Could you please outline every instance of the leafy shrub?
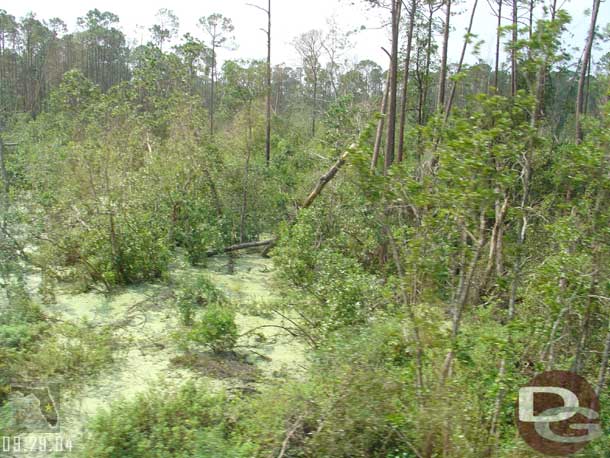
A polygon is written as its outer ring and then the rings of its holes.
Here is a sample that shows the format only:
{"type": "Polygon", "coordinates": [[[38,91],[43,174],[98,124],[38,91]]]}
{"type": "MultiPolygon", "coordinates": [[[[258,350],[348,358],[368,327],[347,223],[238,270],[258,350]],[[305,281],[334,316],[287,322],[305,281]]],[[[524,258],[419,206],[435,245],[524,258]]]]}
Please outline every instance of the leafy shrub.
{"type": "Polygon", "coordinates": [[[72,378],[84,377],[96,374],[104,367],[113,361],[113,351],[117,345],[116,340],[111,330],[107,328],[94,329],[87,325],[65,323],[54,327],[53,332],[38,344],[31,352],[24,356],[25,364],[34,371],[37,377],[54,377],[66,375],[72,378]]]}
{"type": "Polygon", "coordinates": [[[26,348],[48,327],[46,322],[44,322],[44,316],[38,304],[34,303],[22,288],[10,286],[8,292],[9,302],[0,315],[0,347],[11,348],[17,350],[26,348]]]}
{"type": "Polygon", "coordinates": [[[401,327],[400,321],[388,321],[367,329],[363,327],[354,328],[330,339],[328,347],[320,352],[316,352],[312,367],[304,379],[282,382],[281,386],[272,386],[250,399],[238,404],[240,441],[258,445],[257,457],[276,456],[286,437],[290,434],[289,452],[286,456],[306,458],[333,457],[355,457],[386,458],[394,456],[414,456],[405,441],[415,441],[418,434],[411,421],[416,408],[410,386],[405,382],[406,376],[402,361],[409,358],[409,345],[397,330],[401,327]]]}
{"type": "Polygon", "coordinates": [[[380,282],[376,276],[366,271],[359,261],[338,247],[317,247],[319,234],[316,227],[318,216],[313,213],[304,212],[297,223],[284,233],[274,252],[274,262],[278,268],[278,276],[294,304],[305,317],[303,326],[312,327],[311,331],[325,333],[345,327],[364,323],[369,319],[373,311],[380,302],[380,282]],[[295,288],[300,291],[294,295],[295,288]]]}
{"type": "Polygon", "coordinates": [[[253,447],[248,444],[240,445],[232,443],[229,434],[229,423],[226,413],[230,402],[223,394],[213,395],[203,386],[188,383],[175,392],[160,389],[152,390],[139,396],[133,401],[120,401],[113,405],[110,410],[99,415],[91,424],[91,436],[82,455],[91,458],[139,458],[145,456],[149,458],[249,458],[253,456],[253,447]]]}
{"type": "Polygon", "coordinates": [[[206,261],[208,250],[220,247],[224,245],[223,234],[223,229],[220,224],[216,220],[216,212],[204,204],[200,198],[192,202],[188,202],[183,209],[176,228],[175,238],[178,245],[185,248],[189,262],[193,265],[199,265],[206,261]]]}
{"type": "Polygon", "coordinates": [[[190,335],[191,341],[208,346],[215,352],[219,353],[232,351],[236,344],[238,336],[238,331],[235,319],[235,312],[226,306],[214,305],[205,310],[190,335]]]}
{"type": "Polygon", "coordinates": [[[207,278],[202,276],[191,282],[187,282],[178,290],[176,302],[182,324],[186,326],[192,326],[195,312],[199,309],[203,309],[205,306],[223,304],[227,302],[224,294],[207,278]]]}

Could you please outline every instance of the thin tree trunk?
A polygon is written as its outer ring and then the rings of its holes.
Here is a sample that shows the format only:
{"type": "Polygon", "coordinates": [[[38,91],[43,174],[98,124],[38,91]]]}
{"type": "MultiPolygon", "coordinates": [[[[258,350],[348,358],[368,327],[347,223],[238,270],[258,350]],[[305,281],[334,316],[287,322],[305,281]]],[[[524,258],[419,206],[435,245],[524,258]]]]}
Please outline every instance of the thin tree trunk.
{"type": "Polygon", "coordinates": [[[246,145],[246,159],[244,169],[244,179],[242,197],[242,204],[240,218],[240,243],[244,244],[245,236],[245,229],[247,206],[248,187],[249,171],[249,167],[251,155],[252,143],[252,133],[251,110],[251,104],[248,105],[248,121],[246,145]]]}
{"type": "Polygon", "coordinates": [[[597,388],[596,392],[599,397],[605,388],[606,384],[607,373],[610,357],[610,320],[607,334],[605,346],[602,358],[602,362],[600,368],[597,388]]]}
{"type": "Polygon", "coordinates": [[[546,59],[539,69],[537,79],[536,89],[535,92],[536,98],[534,114],[534,121],[536,124],[541,120],[543,116],[544,96],[546,81],[547,69],[546,59]]]}
{"type": "Polygon", "coordinates": [[[589,65],[591,58],[592,49],[595,36],[597,21],[601,0],[593,0],[593,5],[592,9],[590,27],[583,55],[579,80],[578,85],[576,108],[576,142],[581,143],[584,138],[584,133],[582,128],[581,119],[584,112],[585,98],[585,87],[589,65]]]}
{"type": "Polygon", "coordinates": [[[8,174],[7,172],[4,151],[4,144],[2,138],[0,138],[0,173],[2,178],[3,184],[3,192],[4,200],[8,202],[9,190],[10,192],[8,174]]]}
{"type": "Polygon", "coordinates": [[[443,44],[441,58],[441,64],[439,78],[439,85],[437,105],[437,110],[441,111],[445,111],[445,97],[446,91],[447,69],[448,49],[448,45],[450,33],[452,0],[445,0],[446,9],[446,13],[443,36],[443,44]]]}
{"type": "MultiPolygon", "coordinates": [[[[475,0],[470,18],[470,20],[460,58],[456,73],[457,75],[461,72],[463,65],[472,30],[474,20],[478,4],[478,0],[475,0]]],[[[447,105],[445,109],[445,115],[444,117],[446,123],[450,115],[455,97],[457,85],[457,81],[453,81],[450,95],[447,101],[447,105]]]]}
{"type": "Polygon", "coordinates": [[[271,0],[268,0],[268,7],[267,12],[268,16],[267,41],[267,78],[266,82],[267,86],[266,115],[266,132],[265,155],[267,166],[269,166],[271,158],[271,119],[272,105],[271,101],[272,97],[272,86],[271,81],[272,77],[271,58],[271,0]]]}
{"type": "Polygon", "coordinates": [[[378,122],[374,146],[373,155],[371,163],[371,171],[375,170],[377,166],[378,161],[380,153],[383,136],[385,120],[387,109],[390,81],[390,69],[388,69],[388,73],[387,77],[386,84],[383,95],[381,105],[381,116],[378,122]]]}
{"type": "Polygon", "coordinates": [[[457,298],[457,302],[453,305],[452,315],[453,313],[451,340],[452,340],[452,348],[449,352],[446,357],[441,376],[441,386],[445,384],[449,376],[454,356],[453,346],[457,342],[462,322],[463,315],[473,284],[473,280],[477,269],[477,265],[481,257],[482,251],[486,243],[485,236],[486,227],[485,212],[482,210],[480,214],[479,237],[476,243],[475,251],[467,270],[457,298]]]}
{"type": "Polygon", "coordinates": [[[408,89],[410,77],[410,65],[411,61],[412,45],[415,23],[415,19],[417,4],[417,0],[412,0],[409,22],[409,27],[406,51],[405,62],[404,78],[402,90],[401,117],[400,121],[399,140],[397,161],[402,162],[404,155],[404,140],[407,115],[408,97],[408,89]]]}
{"type": "Polygon", "coordinates": [[[512,32],[511,67],[511,94],[513,97],[516,96],[518,88],[518,78],[517,71],[518,73],[517,62],[517,51],[516,46],[518,38],[518,0],[512,0],[513,6],[513,11],[512,24],[513,28],[512,32]]]}
{"type": "Polygon", "coordinates": [[[501,257],[502,241],[504,222],[507,211],[508,211],[509,197],[505,197],[503,204],[500,204],[500,200],[496,200],[495,207],[495,222],[490,241],[490,247],[487,266],[481,281],[481,287],[484,288],[489,280],[493,271],[494,265],[496,266],[496,273],[499,275],[501,261],[497,262],[501,257]]]}
{"type": "Polygon", "coordinates": [[[410,301],[404,286],[406,280],[400,259],[399,253],[394,239],[388,227],[387,232],[387,236],[400,282],[400,289],[404,307],[406,308],[410,323],[413,328],[413,333],[415,338],[416,350],[416,361],[417,365],[416,372],[418,390],[423,390],[424,386],[423,375],[423,343],[421,337],[421,333],[410,301]]]}
{"type": "MultiPolygon", "coordinates": [[[[590,335],[591,326],[591,322],[593,318],[593,302],[590,297],[587,302],[587,305],[583,319],[577,344],[574,354],[574,358],[571,366],[570,371],[578,374],[582,371],[585,357],[585,352],[590,335]]],[[[593,285],[592,283],[591,292],[593,291],[593,285]]]]}
{"type": "Polygon", "coordinates": [[[423,125],[426,120],[425,114],[428,97],[428,93],[430,82],[430,73],[433,31],[433,22],[435,10],[432,4],[429,4],[429,10],[426,53],[426,63],[423,81],[423,87],[420,93],[420,101],[419,103],[420,107],[419,124],[423,125]]]}
{"type": "Polygon", "coordinates": [[[202,170],[204,175],[208,182],[208,184],[216,210],[218,218],[222,218],[224,213],[223,208],[223,204],[220,198],[217,187],[212,178],[212,176],[208,168],[204,167],[202,170]]]}
{"type": "MultiPolygon", "coordinates": [[[[216,55],[215,46],[213,42],[212,52],[212,58],[211,81],[211,87],[210,110],[210,135],[214,136],[214,121],[215,99],[215,84],[216,62],[216,55]]],[[[213,41],[216,39],[213,37],[213,41]]]]}
{"type": "Polygon", "coordinates": [[[549,340],[542,353],[540,359],[542,362],[547,361],[545,366],[547,371],[551,371],[554,367],[554,349],[556,338],[557,333],[561,324],[563,323],[563,319],[564,315],[568,312],[568,307],[565,307],[560,310],[560,312],[554,322],[550,333],[549,340]]]}
{"type": "Polygon", "coordinates": [[[314,86],[313,99],[312,122],[312,136],[315,137],[316,133],[316,127],[317,105],[317,100],[318,84],[317,71],[314,71],[314,86]]]}
{"type": "MultiPolygon", "coordinates": [[[[531,184],[531,159],[529,153],[524,154],[524,162],[522,174],[523,192],[521,203],[521,209],[524,213],[521,220],[517,242],[518,248],[508,302],[508,310],[507,323],[512,322],[516,315],[516,303],[518,286],[521,280],[521,275],[524,265],[523,248],[525,244],[528,225],[528,215],[525,213],[529,200],[531,184]]],[[[495,401],[494,410],[491,421],[490,432],[493,441],[492,446],[497,442],[499,431],[497,427],[502,404],[506,395],[506,390],[502,388],[498,393],[495,401]]],[[[504,356],[501,361],[498,376],[500,383],[504,380],[506,369],[506,359],[504,356]]],[[[510,330],[508,338],[510,345],[511,339],[510,330]]]]}
{"type": "Polygon", "coordinates": [[[528,29],[529,33],[529,38],[531,42],[533,35],[534,37],[534,9],[536,5],[534,0],[530,0],[529,19],[528,29]]]}
{"type": "Polygon", "coordinates": [[[396,130],[397,108],[397,88],[398,66],[399,31],[402,0],[392,0],[392,40],[389,95],[388,123],[386,147],[384,161],[384,175],[386,175],[394,160],[396,130]]]}

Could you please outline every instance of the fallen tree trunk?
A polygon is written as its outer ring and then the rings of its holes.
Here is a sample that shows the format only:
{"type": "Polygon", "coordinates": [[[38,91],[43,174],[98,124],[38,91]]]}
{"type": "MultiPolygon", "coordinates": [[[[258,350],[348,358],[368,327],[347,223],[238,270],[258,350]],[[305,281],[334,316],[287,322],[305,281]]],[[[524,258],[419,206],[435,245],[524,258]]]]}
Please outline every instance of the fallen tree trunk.
{"type": "Polygon", "coordinates": [[[217,255],[246,249],[259,247],[266,246],[274,242],[276,239],[271,239],[267,240],[261,241],[256,241],[239,244],[234,245],[217,250],[212,250],[207,252],[207,257],[212,257],[217,255]]]}
{"type": "MultiPolygon", "coordinates": [[[[348,155],[357,146],[353,144],[340,157],[328,171],[328,172],[319,178],[318,182],[299,209],[304,209],[310,207],[326,186],[337,174],[340,169],[345,165],[348,155]]],[[[207,252],[207,257],[212,257],[221,254],[228,253],[250,248],[262,247],[266,247],[262,254],[266,256],[273,247],[277,241],[277,237],[261,241],[256,241],[234,245],[218,250],[212,250],[207,252]]]]}

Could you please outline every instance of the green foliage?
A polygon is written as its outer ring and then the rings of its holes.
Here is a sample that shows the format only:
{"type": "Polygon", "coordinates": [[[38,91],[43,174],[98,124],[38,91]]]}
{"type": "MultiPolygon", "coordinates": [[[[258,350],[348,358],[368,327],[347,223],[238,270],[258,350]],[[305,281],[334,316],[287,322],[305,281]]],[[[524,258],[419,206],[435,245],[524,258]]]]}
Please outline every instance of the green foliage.
{"type": "Polygon", "coordinates": [[[0,407],[2,406],[10,389],[9,382],[14,380],[21,369],[22,355],[29,351],[34,351],[40,341],[48,330],[49,326],[41,309],[30,297],[24,289],[23,285],[10,284],[3,287],[6,297],[0,298],[0,407]]]}
{"type": "Polygon", "coordinates": [[[292,288],[297,288],[297,293],[290,296],[291,301],[295,301],[293,306],[306,316],[305,326],[311,327],[312,332],[320,332],[325,333],[341,327],[364,323],[369,319],[374,308],[380,303],[379,280],[363,268],[356,259],[348,256],[344,247],[340,246],[341,240],[336,241],[336,248],[331,241],[328,247],[320,247],[320,239],[325,235],[322,228],[316,227],[323,217],[319,213],[304,211],[299,217],[299,221],[284,232],[280,245],[274,252],[274,261],[278,268],[278,278],[292,288]]]}
{"type": "Polygon", "coordinates": [[[198,322],[194,325],[192,330],[189,335],[189,339],[195,343],[207,346],[213,351],[217,353],[224,353],[232,351],[237,343],[238,331],[235,319],[235,313],[229,306],[225,305],[214,304],[206,308],[200,316],[198,322]]]}
{"type": "Polygon", "coordinates": [[[118,347],[119,343],[112,330],[106,327],[96,329],[86,324],[66,324],[54,327],[52,331],[43,341],[39,342],[35,350],[24,357],[24,364],[28,370],[45,380],[61,377],[71,381],[81,380],[86,377],[98,374],[104,368],[114,361],[114,352],[118,347]]]}
{"type": "Polygon", "coordinates": [[[173,393],[169,387],[164,390],[157,388],[139,396],[133,401],[120,401],[114,404],[109,411],[101,414],[94,420],[91,426],[92,437],[84,451],[85,455],[92,458],[137,458],[143,455],[153,458],[193,458],[203,456],[213,458],[244,458],[252,456],[252,447],[247,444],[235,446],[227,437],[227,433],[230,429],[230,421],[226,409],[232,403],[222,395],[211,394],[206,387],[193,384],[188,384],[173,393]]]}
{"type": "Polygon", "coordinates": [[[278,451],[284,441],[286,428],[292,431],[290,445],[291,455],[304,457],[335,456],[367,456],[383,458],[390,456],[409,456],[410,450],[400,444],[400,434],[409,434],[410,423],[407,416],[410,405],[401,364],[409,358],[409,346],[403,336],[400,322],[387,321],[376,325],[370,330],[357,329],[336,338],[326,351],[321,353],[307,380],[269,387],[260,394],[250,398],[229,400],[222,395],[211,395],[205,388],[190,383],[176,391],[169,387],[154,389],[129,402],[118,401],[110,410],[98,416],[92,424],[86,454],[92,457],[136,457],[146,449],[147,456],[160,457],[265,457],[278,451]]]}
{"type": "Polygon", "coordinates": [[[205,308],[226,305],[227,301],[224,295],[208,278],[201,276],[195,280],[188,282],[178,290],[176,302],[182,324],[186,326],[192,326],[194,317],[197,311],[205,308]]]}
{"type": "MultiPolygon", "coordinates": [[[[498,71],[498,88],[488,89],[494,70],[482,62],[450,78],[456,85],[454,109],[446,118],[434,103],[438,25],[432,4],[416,9],[411,80],[407,92],[406,158],[386,170],[370,164],[385,77],[375,62],[340,63],[347,40],[336,33],[306,32],[295,42],[303,67],[274,66],[271,77],[273,104],[270,164],[265,163],[267,68],[262,61],[225,61],[219,70],[218,50],[230,47],[234,30],[231,20],[215,13],[200,20],[204,40],[187,34],[172,53],[163,46],[177,31],[176,17],[165,9],[152,29],[154,42],[128,49],[114,13],[92,10],[79,20],[79,32],[67,33],[59,20],[46,23],[31,15],[19,20],[0,10],[0,30],[6,45],[0,60],[0,122],[20,146],[5,152],[10,191],[0,210],[0,276],[9,303],[0,316],[0,403],[6,396],[8,381],[15,377],[78,379],[94,375],[112,362],[117,343],[111,330],[88,323],[54,323],[27,293],[29,267],[42,271],[42,300],[52,301],[55,287],[111,290],[122,285],[168,279],[173,259],[184,254],[192,265],[205,265],[208,254],[230,245],[280,235],[273,251],[282,324],[309,346],[311,367],[297,378],[259,385],[248,399],[210,394],[203,386],[161,387],[131,401],[120,401],[96,419],[83,457],[270,457],[300,458],[529,457],[531,453],[516,437],[513,418],[516,390],[536,373],[553,368],[573,369],[597,381],[608,337],[610,231],[609,194],[610,106],[600,106],[607,94],[607,57],[588,80],[584,142],[571,142],[576,77],[561,39],[571,18],[561,9],[529,31],[516,30],[518,93],[506,98],[510,73],[498,71]],[[345,165],[308,209],[299,208],[313,186],[358,135],[345,165]]],[[[236,310],[205,277],[177,285],[178,341],[185,346],[202,345],[217,353],[191,352],[182,359],[193,367],[212,362],[220,368],[237,346],[236,310]]],[[[582,456],[603,456],[607,440],[603,439],[582,456]]]]}

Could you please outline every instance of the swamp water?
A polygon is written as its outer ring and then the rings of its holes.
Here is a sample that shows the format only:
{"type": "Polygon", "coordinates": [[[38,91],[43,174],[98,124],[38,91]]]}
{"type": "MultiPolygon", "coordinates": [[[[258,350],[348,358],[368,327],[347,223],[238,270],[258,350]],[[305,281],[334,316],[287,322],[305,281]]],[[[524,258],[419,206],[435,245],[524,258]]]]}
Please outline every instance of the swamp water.
{"type": "MultiPolygon", "coordinates": [[[[86,320],[94,325],[111,325],[118,347],[113,365],[72,390],[62,390],[59,411],[62,437],[70,439],[76,452],[90,420],[101,409],[107,408],[118,399],[132,399],[152,386],[162,385],[172,390],[189,380],[206,380],[212,388],[247,389],[264,382],[264,378],[299,373],[305,363],[304,350],[302,346],[279,328],[274,327],[289,324],[277,315],[262,315],[257,312],[258,307],[275,299],[269,280],[272,272],[272,262],[255,254],[246,254],[234,258],[220,257],[209,260],[207,268],[199,269],[179,263],[172,269],[172,279],[180,280],[205,275],[237,306],[238,313],[236,319],[240,335],[253,331],[238,341],[238,353],[245,356],[237,361],[224,361],[206,356],[189,367],[174,363],[184,356],[172,336],[178,327],[170,289],[163,285],[148,285],[131,288],[112,296],[94,293],[78,294],[58,294],[55,303],[46,307],[48,312],[65,321],[77,321],[86,320]]],[[[54,457],[52,453],[32,450],[3,456],[26,458],[54,457]]],[[[38,448],[40,434],[26,434],[21,437],[24,448],[38,448]]]]}

